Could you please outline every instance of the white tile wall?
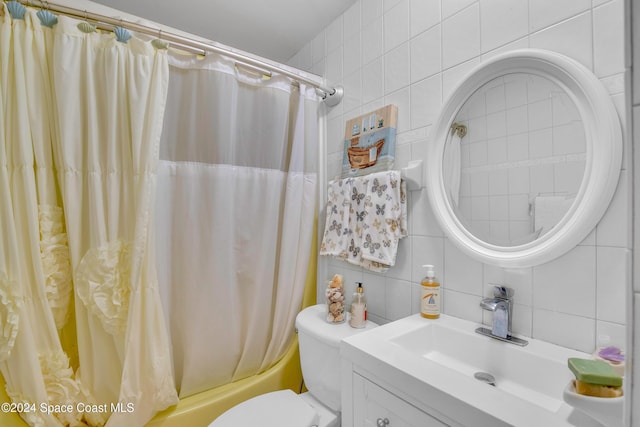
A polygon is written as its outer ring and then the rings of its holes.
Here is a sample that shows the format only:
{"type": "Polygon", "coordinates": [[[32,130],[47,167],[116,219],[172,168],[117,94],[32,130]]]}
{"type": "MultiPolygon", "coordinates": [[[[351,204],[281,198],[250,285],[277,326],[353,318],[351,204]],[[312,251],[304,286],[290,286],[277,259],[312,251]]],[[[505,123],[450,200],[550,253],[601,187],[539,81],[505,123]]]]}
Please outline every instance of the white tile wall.
{"type": "Polygon", "coordinates": [[[596,343],[595,335],[596,323],[595,319],[567,314],[553,311],[539,309],[533,308],[533,321],[532,334],[535,338],[539,339],[584,351],[592,352],[594,350],[596,343]]]}
{"type": "MultiPolygon", "coordinates": [[[[593,70],[593,53],[592,38],[593,32],[592,17],[592,13],[589,11],[530,35],[530,47],[535,48],[553,50],[577,60],[588,68],[593,70]]],[[[554,5],[564,4],[566,2],[559,2],[553,1],[554,5]]],[[[530,2],[530,6],[539,2],[537,1],[530,2]]]]}
{"type": "Polygon", "coordinates": [[[629,231],[631,228],[631,219],[629,212],[631,209],[631,176],[629,170],[623,170],[620,176],[618,185],[612,201],[609,206],[606,214],[599,224],[596,230],[597,245],[617,247],[631,247],[631,240],[632,236],[629,231]]]}
{"type": "Polygon", "coordinates": [[[527,0],[488,0],[480,2],[481,37],[482,51],[486,52],[501,46],[526,35],[528,26],[527,0]]]}
{"type": "Polygon", "coordinates": [[[386,300],[385,304],[388,318],[400,318],[408,316],[412,314],[412,309],[411,305],[412,299],[412,285],[410,281],[400,280],[387,278],[386,285],[386,300]]]}
{"type": "Polygon", "coordinates": [[[625,324],[625,310],[621,310],[625,305],[628,290],[626,286],[630,279],[631,252],[627,249],[612,247],[601,246],[597,248],[597,283],[601,285],[597,289],[596,301],[597,319],[604,321],[619,324],[625,324]]]}
{"type": "Polygon", "coordinates": [[[445,19],[442,23],[442,61],[444,69],[452,67],[479,55],[480,51],[480,32],[479,5],[476,3],[461,11],[445,19]]]}
{"type": "Polygon", "coordinates": [[[324,60],[326,54],[326,50],[325,31],[322,31],[315,37],[311,43],[312,53],[312,63],[313,65],[317,64],[320,60],[324,60]]]}
{"type": "Polygon", "coordinates": [[[477,2],[474,0],[449,0],[445,1],[442,1],[442,18],[444,19],[456,13],[470,5],[477,2]]]}
{"type": "Polygon", "coordinates": [[[407,42],[409,38],[409,0],[399,0],[401,1],[396,1],[390,9],[385,12],[384,19],[384,34],[383,38],[384,42],[384,51],[387,52],[402,44],[407,42]]]}
{"type": "Polygon", "coordinates": [[[439,23],[441,19],[440,8],[440,0],[410,0],[410,34],[412,38],[420,34],[426,30],[439,23]]]}
{"type": "MultiPolygon", "coordinates": [[[[432,127],[444,101],[465,74],[481,62],[500,52],[526,47],[550,49],[575,58],[603,80],[619,112],[625,135],[629,135],[625,89],[628,85],[624,53],[624,0],[360,0],[293,57],[291,65],[310,68],[328,77],[328,83],[345,86],[344,102],[329,113],[329,138],[338,138],[347,119],[390,103],[399,105],[398,167],[413,159],[424,159],[432,127]]],[[[587,240],[559,259],[536,268],[506,270],[472,260],[450,242],[436,223],[424,189],[409,194],[409,236],[400,243],[397,265],[384,274],[361,271],[338,261],[320,258],[320,271],[343,274],[347,284],[362,280],[368,292],[370,318],[384,323],[418,311],[422,263],[433,263],[444,287],[443,312],[479,322],[491,323],[479,307],[479,299],[491,294],[487,283],[500,282],[516,288],[515,332],[590,352],[603,335],[613,342],[620,342],[625,335],[625,291],[630,285],[631,255],[631,161],[627,145],[619,187],[606,215],[587,240]]],[[[526,124],[539,130],[531,135],[528,154],[533,158],[554,154],[553,133],[549,128],[551,103],[543,100],[526,114],[515,107],[522,106],[526,95],[521,89],[507,87],[502,95],[508,114],[495,111],[500,131],[473,125],[478,141],[487,134],[486,145],[467,151],[469,163],[488,154],[503,153],[504,160],[522,158],[524,140],[516,150],[505,150],[507,135],[515,135],[526,124]]],[[[549,167],[530,171],[514,169],[507,172],[489,174],[475,185],[487,185],[489,195],[500,196],[497,182],[519,192],[541,191],[553,185],[554,169],[549,167]]],[[[341,142],[328,141],[328,176],[339,172],[341,142]]],[[[504,205],[507,201],[495,198],[486,206],[487,211],[504,205]]],[[[570,145],[560,150],[573,150],[570,145]]]]}
{"type": "Polygon", "coordinates": [[[530,31],[537,31],[552,24],[572,17],[592,7],[591,0],[564,0],[559,2],[554,0],[536,0],[529,3],[529,15],[530,31]]]}
{"type": "Polygon", "coordinates": [[[328,54],[325,61],[326,70],[325,74],[327,79],[331,81],[338,81],[342,80],[343,74],[343,49],[342,44],[328,54]]]}
{"type": "Polygon", "coordinates": [[[405,42],[389,51],[384,55],[385,77],[385,93],[388,94],[396,91],[409,85],[410,79],[409,45],[410,43],[405,42]]]}
{"type": "MultiPolygon", "coordinates": [[[[361,38],[360,53],[362,57],[362,63],[367,64],[373,60],[380,57],[383,53],[383,20],[381,16],[372,21],[365,21],[363,18],[362,25],[362,33],[361,38]]],[[[346,52],[350,54],[355,52],[346,52]]]]}
{"type": "Polygon", "coordinates": [[[411,76],[411,83],[416,82],[440,72],[441,68],[441,29],[439,24],[414,37],[410,42],[411,76]]]}
{"type": "Polygon", "coordinates": [[[359,35],[361,32],[361,21],[360,4],[356,3],[347,10],[343,15],[343,34],[345,41],[351,37],[355,35],[359,35]]]}
{"type": "Polygon", "coordinates": [[[382,16],[384,8],[383,7],[383,0],[370,0],[365,2],[359,1],[357,3],[361,11],[362,23],[370,22],[382,16]]]}
{"type": "Polygon", "coordinates": [[[384,94],[384,75],[383,58],[379,57],[364,65],[362,69],[362,99],[365,104],[380,99],[384,94]]]}
{"type": "Polygon", "coordinates": [[[435,121],[442,105],[442,87],[441,76],[438,74],[411,85],[411,110],[409,113],[412,128],[417,128],[430,125],[435,121]]]}
{"type": "Polygon", "coordinates": [[[349,37],[345,39],[343,54],[343,67],[342,71],[345,76],[352,74],[360,69],[361,65],[361,53],[360,46],[361,42],[360,33],[359,33],[349,35],[349,37]]]}
{"type": "Polygon", "coordinates": [[[556,260],[533,268],[534,281],[533,306],[538,308],[574,316],[580,316],[588,318],[595,318],[596,310],[596,248],[592,246],[579,246],[556,260]]]}
{"type": "Polygon", "coordinates": [[[343,20],[344,20],[343,16],[339,16],[333,23],[326,28],[326,51],[330,53],[343,44],[343,27],[344,29],[343,20]]]}

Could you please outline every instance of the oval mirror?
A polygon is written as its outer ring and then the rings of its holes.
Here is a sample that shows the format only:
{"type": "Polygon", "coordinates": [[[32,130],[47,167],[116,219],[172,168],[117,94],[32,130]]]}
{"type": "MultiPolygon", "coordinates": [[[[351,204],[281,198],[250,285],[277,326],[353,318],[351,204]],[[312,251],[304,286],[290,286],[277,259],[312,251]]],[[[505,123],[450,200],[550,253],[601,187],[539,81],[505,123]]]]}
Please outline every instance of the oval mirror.
{"type": "Polygon", "coordinates": [[[427,161],[427,189],[435,216],[449,238],[462,250],[480,261],[505,267],[524,267],[536,265],[555,259],[581,242],[594,228],[606,210],[615,191],[621,167],[622,137],[618,116],[607,92],[598,79],[586,68],[572,59],[552,52],[528,49],[514,51],[494,57],[476,68],[453,91],[434,126],[427,161]]]}

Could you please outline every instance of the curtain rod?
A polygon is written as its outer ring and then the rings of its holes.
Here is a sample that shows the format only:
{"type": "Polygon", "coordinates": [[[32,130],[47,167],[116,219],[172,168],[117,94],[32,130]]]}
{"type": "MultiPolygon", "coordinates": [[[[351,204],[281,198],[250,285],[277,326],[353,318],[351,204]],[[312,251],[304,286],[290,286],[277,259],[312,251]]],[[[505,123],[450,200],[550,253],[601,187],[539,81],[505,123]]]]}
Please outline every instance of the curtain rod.
{"type": "Polygon", "coordinates": [[[117,18],[113,18],[103,15],[46,1],[40,0],[41,6],[35,6],[31,0],[16,0],[29,7],[38,7],[61,14],[81,19],[94,21],[106,24],[111,27],[122,27],[140,33],[153,36],[157,36],[162,40],[175,45],[182,49],[186,48],[189,52],[205,54],[209,52],[217,53],[238,61],[242,65],[263,70],[273,71],[299,81],[310,85],[323,93],[322,97],[328,106],[333,107],[341,102],[343,95],[343,88],[339,86],[332,88],[326,87],[310,79],[283,68],[255,58],[217,46],[173,33],[117,18]]]}

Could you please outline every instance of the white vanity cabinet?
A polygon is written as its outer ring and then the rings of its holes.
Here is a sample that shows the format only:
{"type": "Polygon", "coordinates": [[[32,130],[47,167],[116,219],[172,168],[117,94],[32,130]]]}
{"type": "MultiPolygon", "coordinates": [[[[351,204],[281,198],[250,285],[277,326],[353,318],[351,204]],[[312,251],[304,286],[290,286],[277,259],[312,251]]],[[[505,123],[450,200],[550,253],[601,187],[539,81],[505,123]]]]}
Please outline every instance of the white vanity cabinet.
{"type": "Polygon", "coordinates": [[[416,314],[346,338],[340,342],[341,419],[343,427],[437,427],[441,426],[462,427],[583,427],[622,426],[622,413],[618,414],[620,422],[602,424],[563,401],[563,395],[574,374],[565,366],[569,357],[588,357],[588,354],[542,342],[532,338],[526,347],[517,346],[475,333],[478,324],[442,314],[440,319],[427,321],[416,314]],[[493,386],[476,379],[476,372],[495,373],[496,380],[493,386]],[[536,372],[547,372],[542,379],[536,372]]]}
{"type": "Polygon", "coordinates": [[[393,363],[380,359],[375,355],[360,348],[358,336],[363,337],[373,331],[390,329],[389,326],[374,329],[366,333],[354,335],[341,342],[341,425],[347,427],[439,427],[443,426],[460,427],[508,427],[509,425],[462,402],[424,382],[421,378],[408,374],[404,371],[405,361],[401,358],[394,357],[393,363]]]}
{"type": "Polygon", "coordinates": [[[356,373],[353,373],[353,427],[439,427],[447,425],[403,400],[385,389],[356,373]]]}

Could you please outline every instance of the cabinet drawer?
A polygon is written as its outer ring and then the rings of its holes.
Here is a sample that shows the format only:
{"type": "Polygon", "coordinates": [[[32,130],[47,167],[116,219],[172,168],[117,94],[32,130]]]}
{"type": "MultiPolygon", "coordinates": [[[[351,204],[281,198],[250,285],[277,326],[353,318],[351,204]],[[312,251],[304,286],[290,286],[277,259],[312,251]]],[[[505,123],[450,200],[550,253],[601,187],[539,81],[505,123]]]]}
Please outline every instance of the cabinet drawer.
{"type": "Polygon", "coordinates": [[[354,427],[435,427],[448,426],[432,416],[424,412],[381,387],[353,372],[353,405],[354,427]]]}

